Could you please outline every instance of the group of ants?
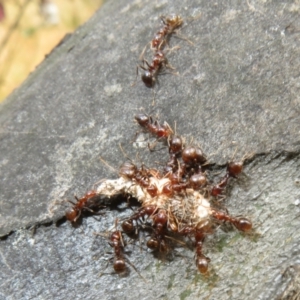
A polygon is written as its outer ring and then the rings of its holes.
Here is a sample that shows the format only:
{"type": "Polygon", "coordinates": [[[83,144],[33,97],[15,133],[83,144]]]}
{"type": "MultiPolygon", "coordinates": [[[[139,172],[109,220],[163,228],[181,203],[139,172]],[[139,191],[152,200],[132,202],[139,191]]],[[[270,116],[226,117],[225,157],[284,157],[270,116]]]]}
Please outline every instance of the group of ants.
{"type": "MultiPolygon", "coordinates": [[[[169,124],[165,122],[161,124],[159,121],[146,114],[138,114],[134,118],[143,131],[153,136],[157,142],[163,142],[168,150],[170,158],[161,170],[149,168],[144,165],[138,167],[131,161],[127,161],[119,168],[119,176],[128,179],[142,187],[153,198],[158,197],[158,191],[156,186],[150,183],[150,177],[163,178],[169,178],[168,184],[163,187],[161,193],[169,197],[177,193],[183,194],[188,189],[201,191],[207,199],[216,199],[218,204],[225,198],[227,185],[231,177],[236,179],[243,169],[243,161],[237,162],[228,162],[226,174],[214,185],[209,176],[210,164],[200,147],[192,145],[185,145],[184,139],[173,131],[169,124]]],[[[122,231],[116,228],[109,236],[109,244],[114,250],[113,269],[118,273],[125,273],[127,268],[126,261],[136,270],[125,255],[125,248],[126,244],[123,238],[123,232],[131,237],[136,236],[146,227],[151,229],[150,237],[146,243],[148,248],[159,253],[166,253],[171,250],[170,241],[174,233],[182,237],[194,238],[196,265],[201,274],[207,274],[210,259],[203,254],[203,243],[206,236],[212,233],[219,224],[226,222],[230,223],[241,232],[251,232],[252,224],[250,220],[244,217],[233,217],[228,214],[226,209],[212,209],[211,221],[206,222],[199,227],[189,226],[179,229],[174,227],[170,221],[168,212],[154,205],[144,205],[140,203],[141,207],[137,208],[132,215],[121,222],[122,231]]],[[[140,67],[145,71],[141,78],[147,87],[153,87],[157,76],[162,69],[168,66],[167,60],[163,51],[168,42],[170,36],[183,24],[181,16],[174,15],[161,18],[163,26],[155,35],[151,43],[151,49],[155,52],[151,64],[144,60],[140,67]]],[[[88,192],[81,198],[75,197],[76,202],[68,201],[73,205],[65,213],[65,218],[74,225],[85,215],[98,214],[103,205],[99,200],[101,197],[95,189],[88,192]]],[[[132,195],[122,195],[128,198],[132,195]]]]}

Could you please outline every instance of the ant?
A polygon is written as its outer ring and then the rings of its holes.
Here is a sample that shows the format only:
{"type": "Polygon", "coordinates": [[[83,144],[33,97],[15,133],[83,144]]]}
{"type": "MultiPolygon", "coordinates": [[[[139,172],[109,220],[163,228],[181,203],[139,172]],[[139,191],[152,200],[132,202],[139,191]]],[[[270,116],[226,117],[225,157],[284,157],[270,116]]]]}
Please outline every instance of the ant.
{"type": "MultiPolygon", "coordinates": [[[[126,258],[125,257],[124,252],[125,246],[122,233],[120,230],[116,230],[111,233],[109,241],[109,245],[113,248],[114,248],[114,254],[115,254],[114,258],[113,267],[115,271],[115,272],[120,274],[125,272],[126,270],[126,266],[125,259],[126,259],[127,263],[135,270],[142,279],[146,282],[145,278],[140,274],[134,265],[130,262],[128,258],[126,258]]],[[[116,219],[116,223],[117,225],[117,221],[116,219]]]]}
{"type": "Polygon", "coordinates": [[[176,29],[180,27],[183,23],[183,19],[180,16],[176,15],[172,15],[168,17],[165,16],[161,16],[161,20],[164,25],[156,34],[154,38],[151,42],[151,49],[155,50],[159,50],[163,48],[165,43],[167,43],[167,40],[170,35],[175,32],[176,29]]]}
{"type": "Polygon", "coordinates": [[[171,128],[168,123],[164,122],[163,125],[160,125],[157,120],[153,121],[152,117],[145,114],[140,114],[135,116],[135,119],[140,126],[159,138],[167,138],[173,134],[173,132],[171,128]]]}
{"type": "Polygon", "coordinates": [[[246,218],[242,217],[236,218],[230,216],[226,213],[220,211],[212,210],[212,216],[216,219],[220,221],[226,221],[232,223],[239,231],[246,232],[250,231],[252,228],[252,224],[250,220],[246,218]]]}
{"type": "MultiPolygon", "coordinates": [[[[122,232],[119,230],[115,228],[115,230],[111,232],[108,243],[114,250],[114,256],[110,260],[114,259],[113,260],[113,267],[116,273],[120,274],[124,274],[125,273],[127,268],[126,266],[126,262],[136,271],[143,280],[145,280],[143,276],[141,276],[141,275],[136,268],[129,260],[125,255],[125,247],[126,245],[124,241],[122,232]]],[[[115,227],[117,227],[118,221],[116,218],[115,223],[115,227]]],[[[95,233],[93,234],[97,235],[104,236],[103,235],[99,233],[95,233]]]]}
{"type": "MultiPolygon", "coordinates": [[[[145,71],[141,78],[144,83],[146,87],[151,88],[155,86],[157,76],[165,66],[167,68],[174,69],[168,63],[167,59],[163,50],[166,43],[170,35],[175,32],[176,29],[180,27],[183,23],[181,16],[173,15],[169,17],[162,16],[161,19],[164,25],[164,27],[159,30],[156,34],[154,38],[151,42],[151,49],[155,52],[151,63],[148,63],[147,60],[143,59],[142,58],[147,46],[145,48],[140,57],[143,63],[142,65],[138,66],[145,71]]],[[[138,67],[137,72],[138,74],[138,67]]]]}
{"type": "Polygon", "coordinates": [[[75,198],[78,201],[75,203],[69,200],[67,201],[74,205],[66,211],[65,216],[67,220],[74,224],[76,223],[84,211],[87,211],[96,214],[95,210],[93,209],[99,209],[100,207],[96,200],[100,197],[99,196],[95,190],[90,190],[92,191],[87,192],[83,197],[79,199],[76,195],[75,198]]]}
{"type": "Polygon", "coordinates": [[[228,181],[230,177],[235,178],[242,172],[243,168],[243,163],[241,162],[229,162],[227,166],[227,170],[225,175],[221,180],[219,183],[212,187],[211,191],[211,195],[215,197],[219,196],[224,190],[226,187],[228,183],[228,181]]]}
{"type": "Polygon", "coordinates": [[[115,271],[118,273],[121,273],[125,271],[126,267],[124,256],[124,245],[121,231],[119,230],[115,230],[110,236],[110,243],[109,241],[110,246],[114,248],[115,255],[114,260],[113,266],[115,271]]]}
{"type": "Polygon", "coordinates": [[[183,180],[175,174],[177,173],[170,173],[168,177],[171,181],[163,187],[163,193],[170,196],[174,193],[179,193],[189,188],[195,190],[199,190],[199,189],[204,187],[207,183],[207,179],[204,173],[200,173],[194,174],[189,178],[185,180],[183,180]]]}
{"type": "Polygon", "coordinates": [[[165,240],[165,234],[167,229],[167,225],[168,219],[167,212],[163,209],[159,209],[153,217],[152,216],[153,223],[152,228],[153,226],[154,231],[151,237],[147,242],[147,247],[153,250],[158,250],[161,252],[166,252],[168,248],[168,247],[165,240]]]}
{"type": "Polygon", "coordinates": [[[206,158],[200,148],[192,146],[184,147],[182,137],[173,134],[173,130],[165,121],[162,127],[157,121],[153,121],[152,117],[144,114],[140,114],[134,117],[139,125],[153,134],[157,135],[158,138],[167,138],[168,140],[170,159],[165,168],[165,176],[170,179],[170,183],[165,185],[163,188],[163,192],[168,195],[172,195],[173,191],[180,192],[187,188],[197,189],[206,185],[207,181],[206,177],[202,171],[200,166],[206,162],[206,158]],[[183,182],[182,181],[184,175],[188,175],[189,170],[193,170],[193,174],[183,182]],[[183,162],[180,167],[179,159],[182,159],[183,162]]]}
{"type": "Polygon", "coordinates": [[[157,208],[157,207],[153,205],[148,205],[146,206],[141,208],[129,218],[123,221],[122,226],[123,231],[127,234],[130,234],[136,230],[136,226],[133,224],[134,222],[137,224],[139,220],[144,219],[145,216],[150,217],[154,215],[155,212],[156,214],[157,208]]]}
{"type": "Polygon", "coordinates": [[[155,86],[157,76],[161,71],[163,67],[167,67],[171,68],[171,67],[168,63],[164,53],[159,50],[155,52],[155,53],[150,64],[145,60],[143,58],[143,65],[138,65],[141,69],[145,70],[144,74],[141,77],[142,80],[146,86],[146,87],[151,88],[155,86]],[[145,63],[147,66],[146,68],[144,65],[145,63]]]}
{"type": "Polygon", "coordinates": [[[167,227],[168,218],[165,210],[158,210],[155,205],[148,205],[141,208],[129,218],[122,223],[122,227],[123,231],[127,234],[131,234],[136,231],[138,222],[146,216],[151,218],[153,225],[152,223],[153,232],[151,238],[147,242],[147,248],[154,250],[158,250],[164,253],[167,249],[167,245],[165,241],[165,234],[167,227]]]}
{"type": "Polygon", "coordinates": [[[152,196],[150,197],[155,197],[157,194],[157,187],[150,182],[150,178],[153,177],[151,170],[149,170],[143,166],[141,168],[137,168],[133,163],[129,162],[125,162],[120,168],[119,175],[124,178],[132,180],[136,182],[141,186],[146,189],[146,191],[152,196]]]}

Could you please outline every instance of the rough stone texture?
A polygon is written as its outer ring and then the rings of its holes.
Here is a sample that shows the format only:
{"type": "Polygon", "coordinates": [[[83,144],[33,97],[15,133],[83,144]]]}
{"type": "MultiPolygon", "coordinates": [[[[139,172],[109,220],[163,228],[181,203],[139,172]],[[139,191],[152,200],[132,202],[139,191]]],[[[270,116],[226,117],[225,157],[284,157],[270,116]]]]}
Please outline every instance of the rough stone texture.
{"type": "MultiPolygon", "coordinates": [[[[300,230],[300,137],[299,133],[300,91],[299,79],[300,61],[300,5],[298,1],[150,1],[107,1],[91,20],[62,42],[24,83],[0,107],[1,165],[0,233],[3,238],[0,244],[1,284],[0,299],[159,299],[299,299],[300,230]],[[116,168],[126,159],[119,147],[120,142],[129,157],[136,159],[136,153],[149,165],[166,157],[162,150],[150,155],[148,149],[135,149],[132,144],[137,128],[132,118],[142,107],[146,113],[157,114],[172,125],[176,120],[177,132],[200,144],[212,161],[221,166],[235,154],[239,158],[251,153],[254,159],[245,166],[245,174],[231,188],[227,206],[232,215],[244,215],[251,218],[259,235],[246,237],[235,231],[224,232],[221,228],[207,240],[205,251],[212,260],[210,277],[204,277],[195,270],[192,251],[178,246],[173,257],[161,260],[137,246],[129,245],[129,258],[147,282],[132,269],[128,277],[120,277],[112,272],[110,263],[105,269],[111,250],[106,239],[92,233],[106,231],[113,228],[115,217],[121,218],[130,214],[130,210],[123,208],[113,209],[101,217],[100,222],[92,218],[84,218],[82,226],[75,230],[67,222],[55,227],[55,222],[61,218],[65,209],[62,201],[84,193],[99,179],[117,176],[100,161],[100,156],[116,168]],[[170,62],[181,75],[161,75],[154,93],[145,87],[139,79],[133,87],[138,56],[160,26],[159,15],[174,13],[180,14],[186,22],[180,34],[193,42],[194,46],[182,39],[170,38],[171,46],[179,45],[181,49],[172,51],[168,56],[170,62]],[[35,234],[27,228],[38,226],[35,234]]],[[[149,60],[152,54],[147,52],[146,56],[149,60]]]]}

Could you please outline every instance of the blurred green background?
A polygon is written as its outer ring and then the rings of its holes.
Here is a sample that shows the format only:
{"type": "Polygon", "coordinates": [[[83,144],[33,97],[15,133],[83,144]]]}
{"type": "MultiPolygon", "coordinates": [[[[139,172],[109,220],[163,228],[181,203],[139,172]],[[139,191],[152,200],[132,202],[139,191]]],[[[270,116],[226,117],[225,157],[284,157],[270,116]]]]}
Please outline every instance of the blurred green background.
{"type": "Polygon", "coordinates": [[[0,102],[4,100],[9,94],[25,80],[29,73],[33,71],[39,63],[41,63],[45,57],[59,42],[66,34],[72,32],[79,26],[89,19],[93,14],[102,4],[104,0],[0,0],[0,102]]]}

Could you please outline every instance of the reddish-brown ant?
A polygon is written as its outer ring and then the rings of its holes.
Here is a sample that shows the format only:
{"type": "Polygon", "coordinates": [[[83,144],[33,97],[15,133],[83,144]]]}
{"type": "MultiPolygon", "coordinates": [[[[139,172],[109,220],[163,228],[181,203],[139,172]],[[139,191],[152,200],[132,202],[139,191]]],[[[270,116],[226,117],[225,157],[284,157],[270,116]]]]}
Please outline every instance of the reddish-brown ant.
{"type": "Polygon", "coordinates": [[[80,199],[75,196],[75,199],[78,201],[75,203],[71,201],[67,201],[73,204],[73,207],[70,208],[66,211],[65,216],[70,222],[75,223],[76,223],[84,211],[90,212],[96,214],[95,208],[96,209],[98,209],[102,206],[96,201],[99,196],[95,190],[93,190],[88,192],[81,198],[80,199]]]}
{"type": "Polygon", "coordinates": [[[151,133],[159,138],[168,138],[173,132],[171,128],[168,123],[164,122],[163,125],[160,125],[155,119],[155,121],[151,118],[153,117],[148,116],[145,114],[140,114],[135,116],[135,119],[141,127],[147,130],[151,133]]]}
{"type": "Polygon", "coordinates": [[[210,261],[210,259],[204,255],[203,256],[202,250],[203,244],[205,237],[205,233],[204,235],[203,231],[196,231],[194,235],[195,239],[196,255],[196,265],[199,271],[204,274],[206,273],[208,269],[208,265],[210,261]]]}
{"type": "Polygon", "coordinates": [[[238,230],[245,232],[249,231],[252,229],[252,225],[251,221],[246,218],[243,217],[237,218],[232,217],[225,213],[224,212],[212,210],[212,216],[216,219],[220,221],[224,221],[232,223],[238,230]]]}
{"type": "MultiPolygon", "coordinates": [[[[169,17],[162,17],[161,19],[164,25],[164,27],[159,30],[156,34],[154,38],[151,42],[151,49],[154,50],[154,55],[150,64],[144,59],[141,58],[143,64],[138,66],[142,69],[146,71],[144,73],[141,77],[142,80],[147,87],[151,88],[155,86],[157,76],[164,67],[172,69],[167,60],[163,51],[165,45],[170,35],[178,28],[182,25],[183,21],[181,17],[176,15],[173,15],[169,17]]],[[[144,50],[141,56],[143,57],[144,50]]],[[[138,73],[138,67],[137,70],[138,73]]]]}
{"type": "MultiPolygon", "coordinates": [[[[109,237],[109,245],[114,249],[113,266],[114,269],[116,273],[122,274],[123,273],[124,274],[126,270],[126,262],[136,271],[143,280],[145,280],[143,276],[141,276],[141,275],[136,268],[129,260],[125,255],[125,247],[126,245],[123,239],[123,236],[121,231],[116,229],[112,232],[111,233],[109,237]]],[[[118,219],[116,219],[115,221],[115,225],[117,228],[118,219]]],[[[107,236],[99,233],[95,233],[96,235],[105,236],[107,236]]]]}
{"type": "Polygon", "coordinates": [[[177,15],[172,15],[167,17],[162,15],[161,19],[164,25],[155,35],[154,39],[151,42],[151,48],[155,50],[157,50],[162,49],[167,41],[167,40],[171,34],[175,32],[176,29],[180,27],[183,23],[183,21],[181,17],[177,15]]]}
{"type": "Polygon", "coordinates": [[[152,59],[152,63],[149,63],[145,60],[143,60],[143,65],[138,65],[141,69],[145,70],[144,74],[141,77],[142,80],[147,87],[151,88],[155,86],[157,76],[164,66],[165,67],[171,67],[168,63],[164,53],[162,51],[158,50],[159,51],[156,51],[152,59]],[[144,66],[145,63],[147,67],[144,66]]]}
{"type": "Polygon", "coordinates": [[[219,196],[224,190],[228,183],[229,178],[231,177],[235,178],[242,172],[243,166],[242,162],[230,162],[227,166],[227,170],[225,175],[218,184],[212,187],[211,191],[211,195],[215,197],[219,196]]]}
{"type": "Polygon", "coordinates": [[[165,172],[165,174],[171,174],[177,172],[177,176],[178,174],[177,170],[179,169],[179,160],[178,160],[181,156],[182,151],[183,147],[183,141],[181,137],[176,135],[171,135],[170,137],[169,135],[168,142],[170,158],[166,165],[164,170],[165,172]]]}
{"type": "Polygon", "coordinates": [[[137,225],[140,220],[143,220],[145,216],[149,217],[153,215],[156,211],[157,209],[154,205],[151,205],[140,208],[137,212],[136,212],[129,218],[123,221],[122,226],[123,231],[128,234],[133,232],[137,229],[137,225]],[[135,226],[134,224],[135,222],[135,226]]]}
{"type": "Polygon", "coordinates": [[[150,179],[153,175],[150,170],[149,170],[143,166],[141,168],[137,168],[133,163],[129,162],[125,162],[120,168],[119,175],[125,178],[131,179],[132,180],[136,182],[141,186],[145,188],[146,188],[147,192],[153,197],[156,196],[157,190],[155,186],[150,183],[150,179]]]}
{"type": "Polygon", "coordinates": [[[147,241],[147,247],[154,250],[158,250],[161,252],[165,252],[167,249],[167,245],[165,241],[165,235],[167,228],[168,217],[166,211],[162,209],[159,209],[152,218],[153,222],[153,227],[154,231],[151,238],[147,241]]]}
{"type": "Polygon", "coordinates": [[[158,250],[163,252],[167,249],[166,244],[164,237],[167,227],[166,227],[168,219],[166,211],[162,210],[158,211],[156,206],[150,205],[141,208],[134,214],[129,218],[125,220],[122,224],[122,228],[125,233],[129,234],[135,231],[140,220],[144,220],[144,216],[151,217],[152,222],[153,232],[151,238],[147,242],[147,247],[153,250],[158,250]]]}
{"type": "Polygon", "coordinates": [[[110,246],[114,248],[115,255],[114,260],[113,266],[115,271],[118,273],[124,272],[126,268],[126,266],[124,256],[124,245],[121,231],[117,230],[116,229],[110,236],[110,243],[109,241],[110,246]]]}

